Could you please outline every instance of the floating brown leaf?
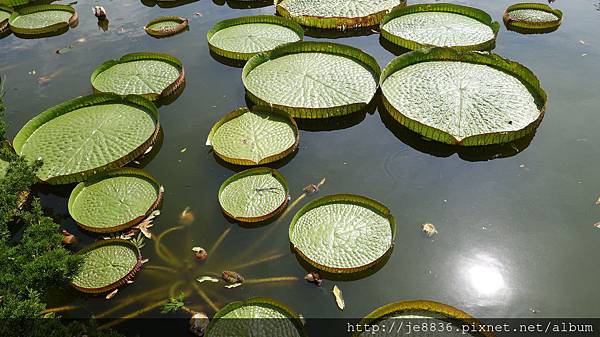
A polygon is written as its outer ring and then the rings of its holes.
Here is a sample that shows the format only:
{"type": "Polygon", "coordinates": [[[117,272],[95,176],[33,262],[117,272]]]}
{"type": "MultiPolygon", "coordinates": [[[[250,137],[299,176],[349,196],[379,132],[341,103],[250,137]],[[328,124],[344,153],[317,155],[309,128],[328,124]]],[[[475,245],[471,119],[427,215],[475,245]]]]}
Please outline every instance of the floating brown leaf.
{"type": "Polygon", "coordinates": [[[192,250],[194,253],[197,260],[202,261],[206,260],[208,258],[208,254],[206,250],[204,248],[200,247],[193,247],[192,250]]]}
{"type": "Polygon", "coordinates": [[[427,237],[431,237],[437,234],[438,233],[436,228],[435,225],[434,225],[430,223],[427,223],[422,225],[422,231],[427,237]]]}
{"type": "Polygon", "coordinates": [[[192,223],[194,221],[195,217],[193,213],[188,206],[181,212],[179,219],[179,222],[184,225],[188,225],[192,223]]]}
{"type": "Polygon", "coordinates": [[[332,292],[335,298],[336,303],[339,308],[339,309],[344,310],[345,306],[345,302],[344,300],[342,291],[336,286],[338,285],[334,285],[332,292]]]}
{"type": "Polygon", "coordinates": [[[107,294],[105,298],[107,299],[105,300],[109,300],[115,297],[118,291],[118,289],[116,289],[114,290],[108,294],[107,294]]]}
{"type": "Polygon", "coordinates": [[[245,280],[243,276],[242,276],[236,272],[232,271],[223,271],[221,276],[224,281],[235,284],[236,283],[243,283],[244,281],[245,280]]]}

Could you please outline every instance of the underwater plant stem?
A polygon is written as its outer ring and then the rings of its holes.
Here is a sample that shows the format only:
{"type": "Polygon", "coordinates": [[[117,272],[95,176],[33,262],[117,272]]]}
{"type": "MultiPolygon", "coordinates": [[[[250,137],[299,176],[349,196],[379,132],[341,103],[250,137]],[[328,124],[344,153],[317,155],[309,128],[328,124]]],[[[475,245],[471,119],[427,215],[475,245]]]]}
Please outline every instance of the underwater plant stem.
{"type": "Polygon", "coordinates": [[[200,297],[216,312],[219,311],[219,308],[210,298],[201,288],[198,284],[194,283],[192,283],[193,286],[200,297]]]}
{"type": "Polygon", "coordinates": [[[293,209],[294,208],[307,196],[307,193],[305,192],[297,198],[292,202],[290,204],[280,217],[280,219],[282,219],[286,217],[293,209]]]}
{"type": "Polygon", "coordinates": [[[156,237],[155,244],[155,251],[158,256],[166,262],[178,266],[182,266],[181,264],[169,250],[161,244],[161,241],[166,235],[175,231],[183,229],[185,226],[182,225],[178,226],[172,227],[164,231],[156,237]]]}
{"type": "Polygon", "coordinates": [[[50,308],[48,308],[42,311],[42,314],[55,313],[65,312],[68,311],[75,310],[79,308],[79,306],[71,305],[67,305],[65,306],[50,308]]]}
{"type": "Polygon", "coordinates": [[[175,291],[176,293],[177,288],[184,282],[180,281],[175,283],[169,288],[169,294],[170,298],[175,298],[176,296],[175,291]]]}
{"type": "Polygon", "coordinates": [[[165,304],[169,301],[167,300],[163,300],[156,302],[122,317],[119,318],[102,325],[98,327],[99,330],[103,329],[107,329],[119,324],[124,321],[128,319],[134,318],[140,315],[152,310],[165,304]]]}
{"type": "Polygon", "coordinates": [[[281,253],[276,253],[278,254],[274,254],[264,257],[260,258],[241,264],[228,268],[232,270],[247,268],[248,267],[254,266],[259,264],[276,260],[286,255],[287,254],[281,253]]]}
{"type": "Polygon", "coordinates": [[[178,272],[174,269],[169,267],[154,265],[146,265],[148,266],[144,266],[144,269],[150,270],[163,271],[169,273],[174,273],[178,272]]]}
{"type": "Polygon", "coordinates": [[[209,253],[209,260],[211,255],[214,255],[215,252],[221,244],[230,231],[231,229],[232,228],[227,228],[218,238],[212,245],[209,249],[208,251],[209,253]]]}
{"type": "Polygon", "coordinates": [[[96,315],[95,318],[103,318],[131,304],[136,302],[141,299],[147,297],[166,292],[168,290],[166,286],[165,287],[161,287],[148,292],[131,297],[128,298],[124,301],[115,306],[103,313],[96,315]]]}
{"type": "Polygon", "coordinates": [[[284,282],[291,282],[296,281],[300,278],[293,276],[283,276],[281,277],[260,278],[254,279],[248,279],[244,281],[244,284],[257,284],[263,283],[284,282]]]}

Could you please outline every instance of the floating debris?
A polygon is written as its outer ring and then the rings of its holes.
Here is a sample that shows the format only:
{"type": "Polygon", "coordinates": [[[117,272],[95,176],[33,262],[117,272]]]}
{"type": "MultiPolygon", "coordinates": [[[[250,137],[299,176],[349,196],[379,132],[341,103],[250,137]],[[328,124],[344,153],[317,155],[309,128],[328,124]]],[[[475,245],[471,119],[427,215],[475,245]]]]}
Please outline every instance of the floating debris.
{"type": "Polygon", "coordinates": [[[338,285],[334,285],[332,292],[335,298],[336,303],[339,309],[344,310],[345,306],[345,302],[344,300],[342,291],[336,286],[338,285]]]}
{"type": "Polygon", "coordinates": [[[76,244],[78,241],[76,237],[65,229],[62,230],[63,238],[62,242],[65,246],[66,245],[76,244]]]}
{"type": "Polygon", "coordinates": [[[233,283],[235,284],[227,285],[224,287],[228,289],[235,288],[236,288],[242,285],[242,283],[233,283]]]}
{"type": "Polygon", "coordinates": [[[67,46],[56,50],[55,53],[58,54],[64,54],[70,51],[74,48],[79,44],[81,44],[87,42],[87,39],[83,37],[76,40],[72,43],[68,45],[67,46]]]}
{"type": "Polygon", "coordinates": [[[600,222],[598,222],[594,224],[594,228],[595,227],[598,229],[600,229],[600,222]]]}
{"type": "Polygon", "coordinates": [[[204,248],[200,247],[193,247],[192,250],[194,253],[197,260],[202,261],[206,260],[208,258],[208,254],[206,250],[204,248]]]}
{"type": "Polygon", "coordinates": [[[207,282],[218,283],[219,281],[219,279],[209,276],[203,276],[199,278],[196,280],[200,283],[207,282]]]}
{"type": "Polygon", "coordinates": [[[596,205],[600,205],[600,197],[598,197],[597,201],[595,203],[596,205]]]}
{"type": "Polygon", "coordinates": [[[102,6],[95,6],[93,7],[93,11],[94,15],[99,19],[97,20],[106,20],[107,18],[107,13],[104,7],[102,6]]]}
{"type": "Polygon", "coordinates": [[[311,272],[307,274],[306,274],[304,278],[307,282],[313,283],[320,287],[321,286],[323,281],[320,276],[317,272],[311,272]]]}
{"type": "Polygon", "coordinates": [[[438,233],[438,232],[434,224],[428,223],[422,225],[422,232],[428,237],[432,237],[438,233]]]}
{"type": "Polygon", "coordinates": [[[182,148],[180,151],[180,153],[185,153],[187,150],[187,148],[182,148]]]}
{"type": "Polygon", "coordinates": [[[326,179],[325,178],[321,178],[323,179],[317,184],[310,184],[303,189],[304,192],[311,194],[319,191],[319,188],[325,183],[326,179]]]}
{"type": "Polygon", "coordinates": [[[245,279],[244,278],[244,277],[237,273],[233,271],[223,271],[221,276],[223,280],[229,283],[235,284],[236,283],[243,283],[245,279]]]}
{"type": "Polygon", "coordinates": [[[105,296],[106,300],[110,300],[115,297],[118,292],[119,289],[118,288],[114,290],[105,296]]]}
{"type": "Polygon", "coordinates": [[[189,329],[191,333],[197,336],[203,336],[207,327],[209,323],[209,319],[207,315],[203,312],[197,312],[192,315],[192,316],[189,321],[189,329]]]}
{"type": "Polygon", "coordinates": [[[188,225],[192,223],[194,221],[195,217],[193,213],[188,206],[181,212],[179,219],[179,222],[184,225],[188,225]]]}

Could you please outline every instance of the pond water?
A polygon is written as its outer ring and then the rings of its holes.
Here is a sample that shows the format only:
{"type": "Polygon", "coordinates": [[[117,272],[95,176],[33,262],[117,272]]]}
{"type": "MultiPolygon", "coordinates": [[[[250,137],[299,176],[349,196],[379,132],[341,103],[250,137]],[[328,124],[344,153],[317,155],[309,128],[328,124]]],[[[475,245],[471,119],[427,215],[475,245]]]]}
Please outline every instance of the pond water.
{"type": "MultiPolygon", "coordinates": [[[[216,195],[221,183],[239,169],[219,161],[204,144],[211,126],[229,111],[246,104],[240,69],[220,63],[209,54],[205,35],[216,21],[246,15],[275,13],[274,5],[250,9],[237,2],[204,0],[164,9],[150,1],[80,1],[74,6],[80,13],[79,25],[61,36],[28,40],[10,36],[0,40],[0,73],[8,78],[7,104],[11,138],[27,120],[46,109],[71,98],[91,93],[90,74],[102,62],[135,51],[167,52],[179,58],[186,68],[186,91],[172,103],[159,108],[164,137],[155,157],[143,165],[167,188],[161,214],[152,230],[157,234],[177,225],[180,214],[187,206],[196,218],[187,227],[169,234],[162,240],[180,266],[173,272],[145,269],[111,301],[67,291],[51,297],[51,305],[75,304],[81,308],[67,314],[71,318],[109,313],[104,317],[120,317],[141,310],[142,317],[159,316],[159,309],[142,310],[168,297],[170,288],[190,292],[185,302],[194,308],[214,312],[192,285],[197,277],[233,268],[247,278],[298,277],[296,281],[249,284],[231,290],[215,283],[200,285],[217,306],[254,296],[266,296],[280,300],[307,317],[361,317],[382,305],[399,300],[428,299],[446,303],[481,317],[600,317],[600,294],[599,233],[592,225],[600,219],[600,207],[594,204],[599,195],[600,135],[598,80],[600,73],[600,15],[598,0],[556,1],[554,6],[564,11],[565,21],[558,31],[543,35],[523,35],[501,28],[495,52],[526,65],[538,76],[549,97],[545,118],[534,137],[505,148],[476,151],[461,151],[427,142],[404,130],[377,110],[325,125],[301,124],[300,149],[290,160],[276,165],[288,180],[293,200],[301,194],[304,186],[327,178],[321,191],[302,200],[301,204],[323,195],[337,193],[365,194],[389,206],[398,223],[395,247],[388,261],[374,272],[352,279],[326,280],[322,289],[301,280],[306,271],[289,249],[288,224],[296,208],[271,224],[256,228],[230,223],[221,212],[216,195]],[[150,20],[161,15],[178,15],[190,18],[190,30],[168,39],[153,39],[141,29],[150,20]],[[107,32],[99,29],[90,9],[92,5],[104,5],[110,22],[107,32]],[[337,310],[330,290],[335,283],[343,290],[347,305],[344,311],[337,310]],[[209,259],[203,266],[193,260],[192,246],[209,248],[209,259]],[[435,223],[440,234],[428,239],[421,232],[422,223],[435,223]],[[239,265],[267,257],[274,260],[244,268],[239,265]],[[210,248],[225,231],[226,235],[215,252],[210,248]],[[73,45],[60,55],[54,51],[73,45]]],[[[94,239],[78,229],[67,213],[67,198],[74,185],[58,187],[39,187],[38,193],[48,214],[87,244],[94,239]]],[[[395,56],[381,46],[378,34],[343,38],[320,38],[359,47],[376,58],[382,68],[395,56]]],[[[498,22],[510,1],[452,1],[484,9],[498,22]]],[[[146,266],[171,266],[157,256],[150,240],[142,251],[150,261],[146,266]]]]}

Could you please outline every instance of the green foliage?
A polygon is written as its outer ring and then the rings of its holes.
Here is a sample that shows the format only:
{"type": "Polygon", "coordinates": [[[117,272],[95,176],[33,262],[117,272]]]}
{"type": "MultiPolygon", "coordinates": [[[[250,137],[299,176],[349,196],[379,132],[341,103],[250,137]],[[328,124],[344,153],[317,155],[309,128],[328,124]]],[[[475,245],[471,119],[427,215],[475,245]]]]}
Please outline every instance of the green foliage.
{"type": "Polygon", "coordinates": [[[184,293],[182,291],[178,296],[174,297],[171,297],[167,303],[163,305],[160,312],[164,314],[174,312],[184,307],[184,303],[183,301],[184,297],[184,293]]]}

